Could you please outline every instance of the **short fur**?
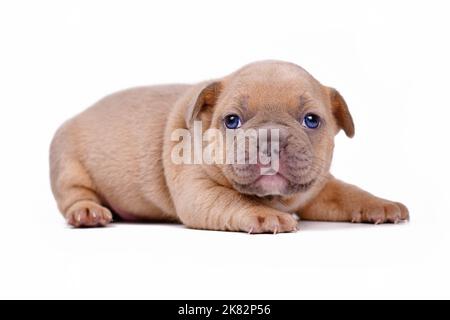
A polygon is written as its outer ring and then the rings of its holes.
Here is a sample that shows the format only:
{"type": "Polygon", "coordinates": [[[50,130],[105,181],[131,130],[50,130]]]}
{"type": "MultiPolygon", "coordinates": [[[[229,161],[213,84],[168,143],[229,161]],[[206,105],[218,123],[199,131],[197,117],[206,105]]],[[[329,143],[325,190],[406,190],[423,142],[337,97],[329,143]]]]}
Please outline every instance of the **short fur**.
{"type": "Polygon", "coordinates": [[[264,61],[251,64],[223,78],[194,85],[168,85],[134,88],[108,96],[61,126],[55,135],[50,150],[51,185],[59,209],[70,224],[76,227],[105,226],[113,220],[113,213],[126,220],[164,220],[179,221],[191,228],[259,233],[268,232],[289,232],[297,229],[297,222],[292,213],[308,220],[381,223],[402,221],[409,218],[408,209],[402,204],[378,198],[358,188],[335,179],[329,172],[334,145],[334,137],[341,129],[351,138],[354,134],[354,124],[345,101],[336,90],[322,85],[302,68],[293,64],[279,61],[264,61]],[[172,131],[179,128],[191,129],[194,120],[202,120],[204,131],[210,127],[224,130],[222,117],[231,112],[241,114],[246,128],[278,128],[281,133],[280,159],[283,176],[274,182],[268,178],[260,179],[253,165],[196,165],[174,164],[171,160],[171,151],[176,142],[170,139],[172,131]],[[303,114],[313,111],[322,118],[321,126],[313,131],[300,126],[303,114]]]}

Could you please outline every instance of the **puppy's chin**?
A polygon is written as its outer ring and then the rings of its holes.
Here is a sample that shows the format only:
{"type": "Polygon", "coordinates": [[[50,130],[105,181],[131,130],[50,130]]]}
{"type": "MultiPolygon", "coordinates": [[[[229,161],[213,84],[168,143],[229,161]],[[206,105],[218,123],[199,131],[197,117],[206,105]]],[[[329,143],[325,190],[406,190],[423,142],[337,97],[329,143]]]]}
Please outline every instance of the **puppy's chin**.
{"type": "Polygon", "coordinates": [[[315,180],[312,180],[306,183],[294,183],[290,181],[280,174],[278,173],[273,175],[262,175],[253,182],[246,184],[233,183],[235,189],[241,193],[245,194],[254,195],[259,197],[272,196],[288,196],[297,193],[306,191],[314,184],[315,180]]]}

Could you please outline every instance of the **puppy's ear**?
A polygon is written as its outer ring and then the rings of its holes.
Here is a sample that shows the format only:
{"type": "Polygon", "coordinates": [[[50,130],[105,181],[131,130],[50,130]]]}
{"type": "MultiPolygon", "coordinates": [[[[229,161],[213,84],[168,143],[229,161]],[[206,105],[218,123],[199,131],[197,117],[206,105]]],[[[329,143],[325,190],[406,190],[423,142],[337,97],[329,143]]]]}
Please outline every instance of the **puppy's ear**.
{"type": "Polygon", "coordinates": [[[213,108],[216,103],[221,90],[222,84],[218,81],[212,81],[214,82],[209,82],[200,86],[193,95],[193,97],[189,104],[185,114],[185,119],[187,128],[190,128],[195,120],[203,120],[210,119],[212,115],[213,108]],[[205,117],[202,117],[202,114],[205,114],[205,117]]]}
{"type": "Polygon", "coordinates": [[[355,129],[353,120],[351,115],[348,109],[348,107],[344,99],[341,95],[336,89],[332,88],[327,88],[327,89],[331,104],[332,112],[338,125],[340,129],[343,129],[346,135],[351,138],[355,135],[355,129]]]}

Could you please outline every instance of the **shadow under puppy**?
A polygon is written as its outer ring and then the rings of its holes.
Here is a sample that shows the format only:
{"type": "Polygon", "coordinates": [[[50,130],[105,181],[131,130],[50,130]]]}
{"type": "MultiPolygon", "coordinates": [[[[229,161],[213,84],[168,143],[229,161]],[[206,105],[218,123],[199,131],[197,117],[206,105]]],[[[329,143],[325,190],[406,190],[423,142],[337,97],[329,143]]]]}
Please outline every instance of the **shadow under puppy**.
{"type": "Polygon", "coordinates": [[[76,227],[104,226],[112,221],[112,212],[127,220],[165,220],[178,221],[191,228],[250,232],[254,233],[295,231],[298,223],[292,212],[307,220],[382,223],[409,219],[408,210],[403,204],[379,198],[354,186],[335,179],[329,172],[334,145],[334,137],[341,129],[351,138],[354,134],[354,125],[345,101],[336,90],[322,85],[301,67],[290,63],[278,61],[264,61],[250,64],[223,78],[194,85],[167,85],[133,88],[110,95],[62,125],[52,141],[50,153],[51,185],[59,209],[70,224],[76,227]],[[249,164],[176,164],[173,160],[173,150],[179,142],[170,138],[176,129],[193,130],[194,121],[201,121],[203,130],[215,128],[221,131],[243,129],[276,129],[279,133],[278,158],[279,168],[275,175],[261,175],[261,163],[249,164]]]}

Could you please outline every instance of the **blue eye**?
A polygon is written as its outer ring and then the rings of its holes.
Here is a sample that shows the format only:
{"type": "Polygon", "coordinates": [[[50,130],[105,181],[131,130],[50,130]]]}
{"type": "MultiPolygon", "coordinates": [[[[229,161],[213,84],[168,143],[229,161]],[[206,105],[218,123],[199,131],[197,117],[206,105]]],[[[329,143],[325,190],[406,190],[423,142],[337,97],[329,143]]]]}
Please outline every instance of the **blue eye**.
{"type": "Polygon", "coordinates": [[[241,127],[241,120],[239,116],[235,114],[230,114],[232,115],[227,115],[224,119],[224,123],[227,128],[230,129],[236,129],[240,127],[241,127]]]}
{"type": "Polygon", "coordinates": [[[305,115],[303,119],[302,125],[310,129],[315,129],[319,127],[320,123],[320,117],[314,114],[310,113],[306,115],[305,115]]]}

